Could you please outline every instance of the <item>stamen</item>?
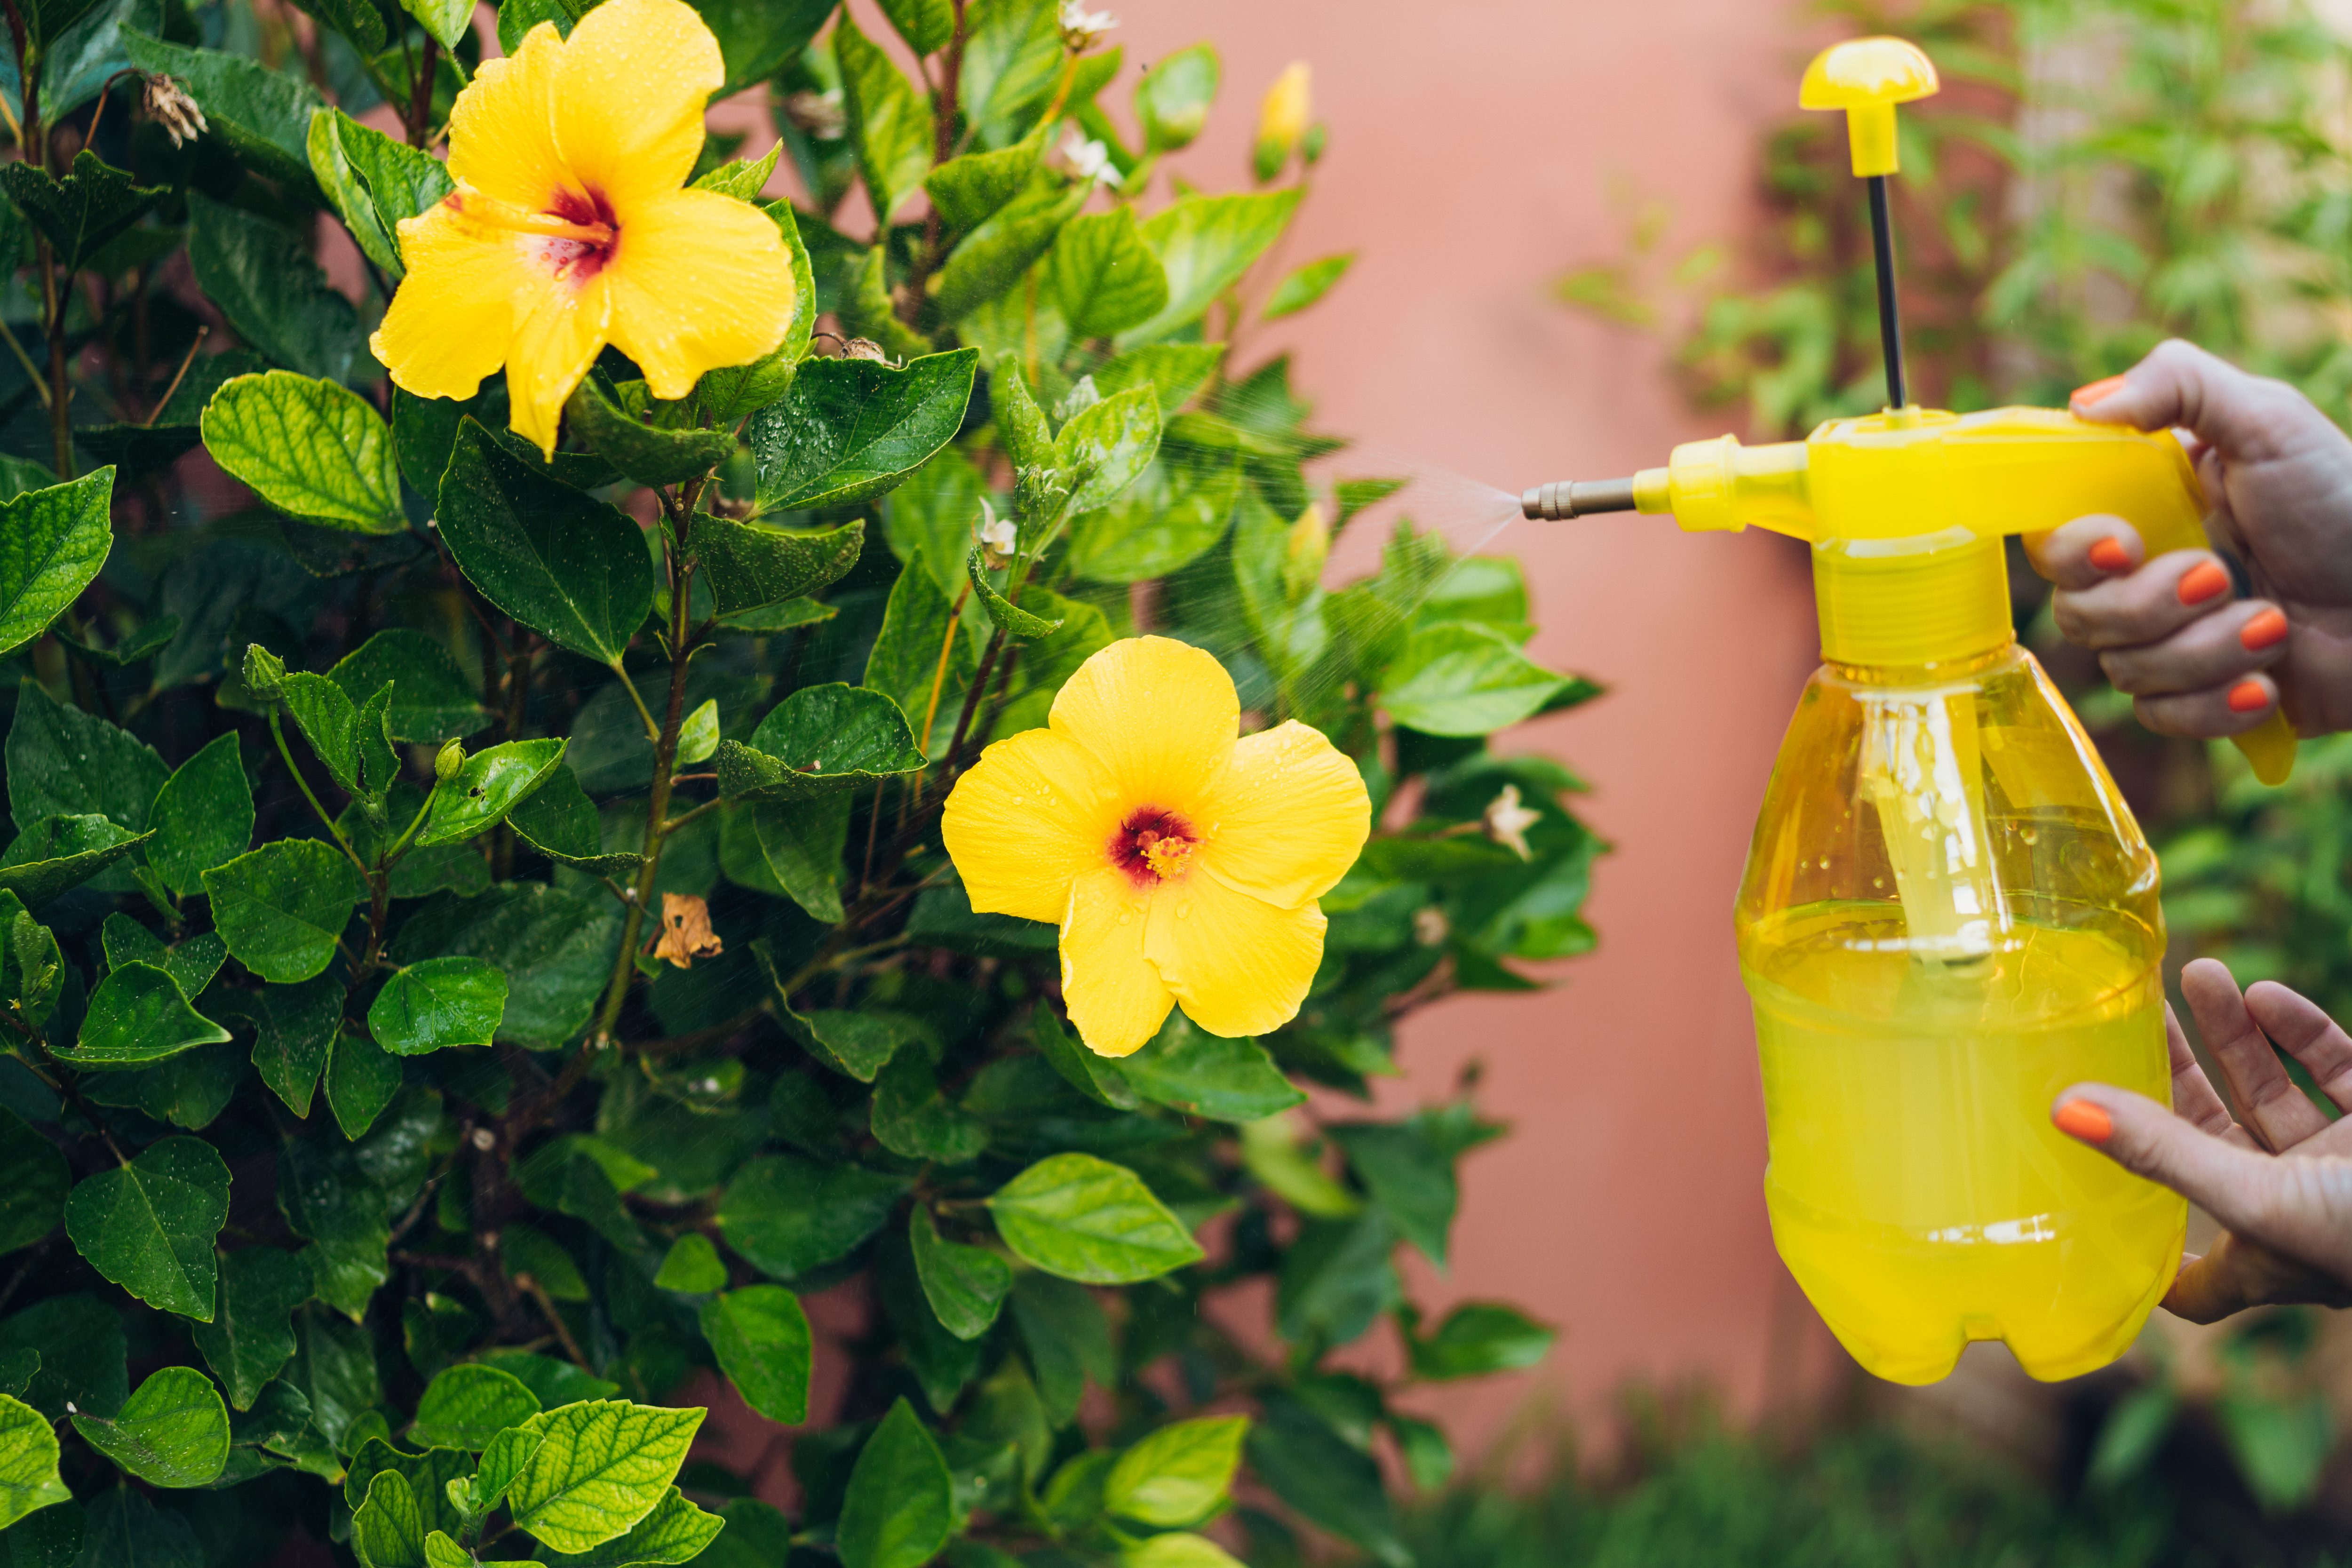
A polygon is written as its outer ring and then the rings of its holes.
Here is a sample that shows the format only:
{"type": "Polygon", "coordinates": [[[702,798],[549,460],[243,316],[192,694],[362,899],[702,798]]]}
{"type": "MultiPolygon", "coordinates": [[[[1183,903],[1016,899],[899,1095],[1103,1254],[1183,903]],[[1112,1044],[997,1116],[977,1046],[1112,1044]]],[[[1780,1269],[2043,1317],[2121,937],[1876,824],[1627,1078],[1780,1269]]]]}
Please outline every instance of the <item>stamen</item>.
{"type": "Polygon", "coordinates": [[[1140,889],[1184,878],[1199,842],[1189,821],[1176,814],[1148,806],[1130,812],[1107,847],[1111,862],[1126,872],[1131,882],[1140,889]]]}
{"type": "Polygon", "coordinates": [[[575,223],[551,213],[532,211],[472,192],[462,192],[445,198],[451,207],[470,220],[487,226],[551,238],[572,240],[597,247],[610,246],[618,235],[615,226],[604,222],[575,223]]]}

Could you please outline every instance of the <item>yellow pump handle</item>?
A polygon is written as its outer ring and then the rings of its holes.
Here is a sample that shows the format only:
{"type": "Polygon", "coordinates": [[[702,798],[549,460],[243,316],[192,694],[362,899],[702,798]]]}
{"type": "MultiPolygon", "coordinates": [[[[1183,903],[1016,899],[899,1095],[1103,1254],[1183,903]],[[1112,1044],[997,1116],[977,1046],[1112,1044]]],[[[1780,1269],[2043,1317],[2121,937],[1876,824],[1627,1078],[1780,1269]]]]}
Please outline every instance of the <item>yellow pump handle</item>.
{"type": "Polygon", "coordinates": [[[1807,110],[1845,110],[1847,116],[1853,172],[1857,178],[1895,174],[1899,168],[1895,105],[1936,94],[1940,79],[1929,58],[1915,45],[1895,37],[1874,37],[1843,41],[1822,51],[1810,64],[1801,83],[1800,106],[1807,110]]]}

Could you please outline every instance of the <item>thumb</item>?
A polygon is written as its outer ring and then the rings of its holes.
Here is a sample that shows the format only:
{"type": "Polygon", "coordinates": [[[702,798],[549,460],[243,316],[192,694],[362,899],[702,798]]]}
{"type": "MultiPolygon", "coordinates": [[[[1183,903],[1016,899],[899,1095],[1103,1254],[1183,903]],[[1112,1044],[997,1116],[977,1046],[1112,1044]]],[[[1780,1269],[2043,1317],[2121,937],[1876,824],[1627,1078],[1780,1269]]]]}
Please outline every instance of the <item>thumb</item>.
{"type": "Polygon", "coordinates": [[[2260,1212],[2279,1178],[2279,1163],[2273,1157],[2236,1146],[2199,1130],[2151,1099],[2107,1085],[2085,1082],[2063,1090],[2053,1108],[2052,1119],[2060,1131],[2099,1150],[2125,1168],[2182,1194],[2231,1231],[2259,1226],[2260,1212]]]}
{"type": "Polygon", "coordinates": [[[2278,444],[2281,400],[2300,401],[2300,395],[2283,384],[2254,376],[2197,346],[2179,339],[2160,343],[2130,371],[2078,388],[2070,401],[2072,411],[2085,419],[2149,430],[2182,427],[2231,459],[2270,456],[2278,444]]]}

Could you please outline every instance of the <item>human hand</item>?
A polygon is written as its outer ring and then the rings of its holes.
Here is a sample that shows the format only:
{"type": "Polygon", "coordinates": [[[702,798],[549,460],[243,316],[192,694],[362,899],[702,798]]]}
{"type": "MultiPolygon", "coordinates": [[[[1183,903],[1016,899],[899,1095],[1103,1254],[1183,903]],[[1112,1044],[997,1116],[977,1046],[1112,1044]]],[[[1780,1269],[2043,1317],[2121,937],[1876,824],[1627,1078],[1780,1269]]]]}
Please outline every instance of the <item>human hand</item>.
{"type": "Polygon", "coordinates": [[[2332,1122],[2290,1078],[2271,1047],[2273,1042],[2301,1064],[2337,1109],[2352,1112],[2352,1039],[2314,1004],[2283,985],[2261,981],[2242,994],[2226,966],[2208,958],[2185,966],[2181,987],[2245,1121],[2235,1121],[2191,1053],[2176,1017],[2167,1009],[2174,1110],[2111,1085],[2090,1083],[2066,1089],[2053,1109],[2053,1123],[2129,1169],[2185,1194],[2227,1227],[2210,1252],[2188,1258],[2161,1304],[2191,1322],[2210,1322],[2252,1306],[2293,1302],[2352,1306],[2352,1118],[2332,1122]]]}
{"type": "Polygon", "coordinates": [[[2053,616],[2066,638],[2096,651],[2111,683],[2133,697],[2141,722],[2158,732],[2211,739],[2252,730],[2279,702],[2301,734],[2319,734],[2352,728],[2352,442],[2301,393],[2283,382],[2252,375],[2185,342],[2163,342],[2129,372],[2077,390],[2071,405],[2078,416],[2148,430],[2184,426],[2209,508],[2208,534],[2242,566],[2251,593],[2234,593],[2231,569],[2212,551],[2177,551],[2147,563],[2138,533],[2119,518],[2094,514],[2025,542],[2035,569],[2057,585],[2053,616]]]}

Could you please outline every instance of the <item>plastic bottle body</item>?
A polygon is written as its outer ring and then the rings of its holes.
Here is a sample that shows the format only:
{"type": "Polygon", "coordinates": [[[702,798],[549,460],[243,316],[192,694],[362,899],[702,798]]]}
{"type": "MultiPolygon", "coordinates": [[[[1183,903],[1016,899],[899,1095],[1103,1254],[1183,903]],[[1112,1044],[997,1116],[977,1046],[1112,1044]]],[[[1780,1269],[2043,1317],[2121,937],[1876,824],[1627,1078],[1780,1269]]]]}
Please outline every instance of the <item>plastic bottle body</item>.
{"type": "Polygon", "coordinates": [[[1811,680],[1782,746],[1753,841],[1737,915],[1742,972],[1755,1007],[1770,1145],[1767,1198],[1779,1251],[1823,1318],[1867,1370],[1898,1383],[1935,1382],[1971,1339],[2003,1339],[2035,1377],[2073,1377],[2105,1364],[2126,1349],[2178,1267],[2186,1204],[2055,1131],[2047,1110],[2064,1086],[2095,1079],[2168,1099],[2160,968],[2164,942],[2155,858],[2073,714],[2031,656],[2012,644],[1958,665],[1903,670],[1827,666],[1811,680]]]}

